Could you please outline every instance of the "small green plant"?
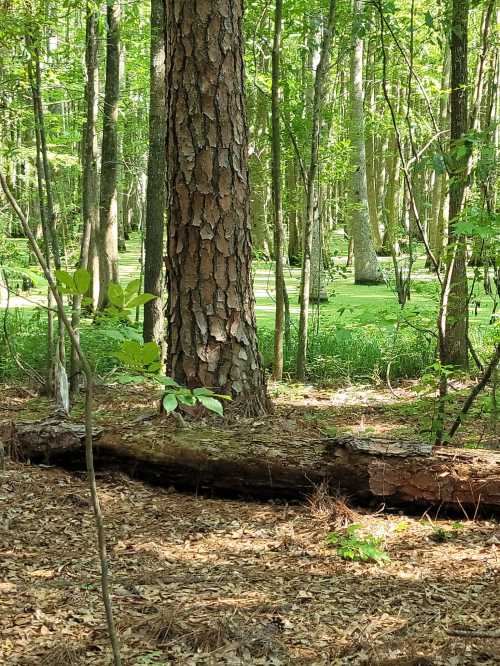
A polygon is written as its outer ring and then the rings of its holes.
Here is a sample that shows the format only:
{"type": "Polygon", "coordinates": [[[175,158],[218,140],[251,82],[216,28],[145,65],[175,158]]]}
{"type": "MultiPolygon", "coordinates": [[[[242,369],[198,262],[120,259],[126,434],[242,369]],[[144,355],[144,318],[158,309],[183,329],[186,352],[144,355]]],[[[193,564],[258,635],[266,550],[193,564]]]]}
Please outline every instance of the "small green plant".
{"type": "MultiPolygon", "coordinates": [[[[141,337],[131,326],[125,325],[132,310],[154,299],[153,295],[147,293],[139,294],[141,281],[137,279],[128,283],[124,289],[119,283],[110,283],[108,291],[108,297],[110,304],[101,315],[101,321],[104,325],[103,334],[121,342],[119,348],[113,352],[113,356],[127,369],[127,373],[121,373],[117,375],[118,382],[123,384],[138,383],[149,381],[163,385],[165,390],[162,400],[163,409],[167,413],[173,412],[181,405],[192,407],[200,404],[208,410],[223,416],[223,408],[221,400],[231,400],[230,396],[217,394],[209,388],[202,387],[191,389],[181,386],[172,378],[159,374],[161,369],[161,356],[159,346],[154,342],[143,343],[141,337]]],[[[78,269],[72,275],[66,271],[55,271],[61,293],[82,296],[88,291],[91,281],[90,273],[84,269],[78,269]]]]}
{"type": "Polygon", "coordinates": [[[91,279],[90,273],[84,268],[78,269],[72,274],[64,270],[56,270],[55,274],[58,284],[58,288],[61,294],[78,295],[84,295],[90,287],[91,279]]]}
{"type": "Polygon", "coordinates": [[[181,386],[171,378],[162,376],[155,379],[166,387],[162,400],[163,409],[168,413],[175,411],[179,405],[183,405],[193,407],[199,403],[209,410],[223,417],[223,407],[220,400],[231,400],[231,396],[217,394],[211,390],[203,387],[191,389],[181,386]]]}
{"type": "Polygon", "coordinates": [[[434,541],[438,543],[443,543],[452,540],[456,539],[460,530],[464,528],[464,526],[461,522],[455,521],[452,525],[451,529],[446,529],[442,527],[433,526],[433,533],[430,538],[434,541]]]}
{"type": "Polygon", "coordinates": [[[223,417],[223,408],[221,400],[231,400],[231,396],[218,394],[208,388],[202,387],[192,389],[179,385],[173,378],[160,374],[161,367],[159,346],[154,342],[143,343],[135,339],[122,339],[121,345],[113,354],[127,370],[127,373],[122,373],[117,375],[118,382],[124,384],[135,384],[147,382],[163,385],[164,389],[162,400],[162,408],[167,413],[172,413],[181,405],[192,407],[200,404],[208,410],[223,417]]]}
{"type": "Polygon", "coordinates": [[[382,539],[371,535],[361,536],[359,532],[361,525],[357,524],[353,524],[346,529],[344,534],[333,532],[327,535],[327,543],[331,545],[337,546],[337,553],[342,559],[354,561],[367,562],[374,562],[380,565],[390,561],[390,557],[384,550],[382,546],[382,539]]]}

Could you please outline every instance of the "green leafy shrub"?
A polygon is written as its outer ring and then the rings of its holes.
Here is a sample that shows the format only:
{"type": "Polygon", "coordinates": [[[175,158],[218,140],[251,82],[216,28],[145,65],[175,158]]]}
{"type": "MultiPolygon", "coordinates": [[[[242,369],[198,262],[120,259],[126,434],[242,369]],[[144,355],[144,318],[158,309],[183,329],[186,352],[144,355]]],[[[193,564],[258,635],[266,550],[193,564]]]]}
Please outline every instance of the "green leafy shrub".
{"type": "Polygon", "coordinates": [[[360,525],[354,524],[345,529],[345,535],[334,531],[327,536],[327,543],[337,547],[337,554],[343,559],[352,561],[367,562],[374,562],[380,565],[390,561],[390,558],[381,545],[383,539],[368,535],[363,537],[359,535],[360,525]]]}

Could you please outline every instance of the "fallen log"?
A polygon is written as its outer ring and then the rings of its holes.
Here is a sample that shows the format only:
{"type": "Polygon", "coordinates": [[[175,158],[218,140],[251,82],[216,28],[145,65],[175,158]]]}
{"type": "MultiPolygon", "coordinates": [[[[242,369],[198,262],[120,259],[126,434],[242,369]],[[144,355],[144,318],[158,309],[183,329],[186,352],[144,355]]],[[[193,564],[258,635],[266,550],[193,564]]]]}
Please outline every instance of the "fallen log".
{"type": "MultiPolygon", "coordinates": [[[[130,425],[103,431],[96,430],[95,459],[101,469],[119,469],[135,477],[164,486],[172,486],[202,493],[211,492],[260,498],[299,498],[311,492],[315,485],[326,483],[332,491],[346,494],[358,500],[377,498],[389,503],[416,502],[425,505],[441,505],[475,511],[479,508],[498,509],[500,505],[500,455],[494,451],[457,449],[446,447],[436,448],[421,442],[376,438],[343,437],[314,440],[301,439],[283,431],[282,437],[263,432],[195,427],[174,431],[161,424],[130,425]]],[[[76,466],[83,461],[82,425],[52,419],[35,422],[20,422],[13,424],[11,446],[17,457],[31,461],[76,466]]]]}

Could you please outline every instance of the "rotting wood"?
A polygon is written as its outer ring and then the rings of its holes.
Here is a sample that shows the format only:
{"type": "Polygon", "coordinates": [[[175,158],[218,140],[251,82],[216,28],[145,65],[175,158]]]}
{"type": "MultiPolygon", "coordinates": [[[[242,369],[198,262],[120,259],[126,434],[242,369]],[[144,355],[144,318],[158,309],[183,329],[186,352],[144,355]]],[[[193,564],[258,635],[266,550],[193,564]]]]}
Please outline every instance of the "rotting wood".
{"type": "MultiPolygon", "coordinates": [[[[120,469],[134,477],[160,485],[206,493],[237,494],[259,498],[302,498],[316,485],[326,481],[332,491],[349,495],[356,500],[378,498],[386,502],[429,504],[460,508],[477,508],[497,509],[500,505],[500,455],[492,451],[433,447],[422,442],[377,438],[346,437],[317,440],[298,439],[290,435],[281,438],[261,432],[251,433],[195,426],[189,429],[175,432],[153,426],[145,426],[141,430],[111,429],[96,432],[96,461],[101,469],[120,469]]],[[[23,421],[12,425],[12,448],[19,458],[39,462],[78,466],[83,449],[82,426],[53,418],[33,422],[23,421]]]]}
{"type": "MultiPolygon", "coordinates": [[[[84,449],[85,439],[85,425],[63,420],[56,416],[39,421],[19,421],[12,425],[11,450],[11,455],[22,460],[32,460],[39,461],[43,459],[48,463],[52,457],[84,449]]],[[[93,428],[93,435],[96,439],[102,432],[102,428],[93,428]]]]}

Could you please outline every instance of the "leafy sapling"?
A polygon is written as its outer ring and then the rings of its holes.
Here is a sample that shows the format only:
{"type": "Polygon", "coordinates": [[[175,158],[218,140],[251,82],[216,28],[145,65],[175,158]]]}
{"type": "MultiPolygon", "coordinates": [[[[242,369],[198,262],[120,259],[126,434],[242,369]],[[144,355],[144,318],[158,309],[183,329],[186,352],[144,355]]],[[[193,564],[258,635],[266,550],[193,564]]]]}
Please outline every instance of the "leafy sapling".
{"type": "Polygon", "coordinates": [[[217,414],[223,417],[223,406],[220,400],[231,400],[231,396],[217,394],[210,389],[203,387],[191,389],[181,386],[170,377],[159,377],[155,380],[165,386],[165,392],[162,399],[162,408],[164,412],[169,413],[173,412],[181,405],[189,407],[194,407],[199,403],[208,410],[217,414]]]}

